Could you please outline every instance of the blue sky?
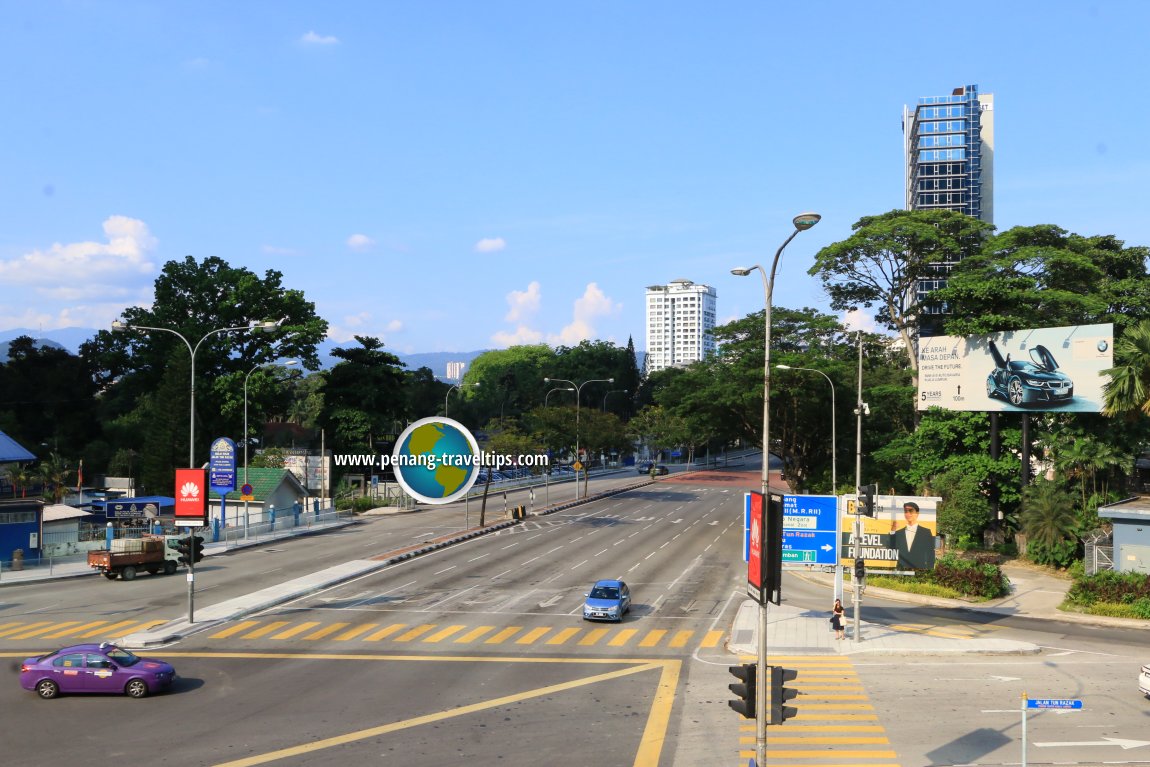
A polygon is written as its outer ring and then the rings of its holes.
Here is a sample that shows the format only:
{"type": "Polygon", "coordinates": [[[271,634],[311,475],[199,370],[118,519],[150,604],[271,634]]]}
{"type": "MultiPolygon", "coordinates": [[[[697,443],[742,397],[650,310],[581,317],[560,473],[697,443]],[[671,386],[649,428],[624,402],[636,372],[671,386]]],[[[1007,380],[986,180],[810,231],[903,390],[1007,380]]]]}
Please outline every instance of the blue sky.
{"type": "Polygon", "coordinates": [[[776,306],[830,308],[816,280],[806,274],[817,249],[846,237],[859,217],[902,207],[901,107],[971,82],[995,96],[995,222],[999,229],[1050,222],[1081,234],[1114,234],[1131,245],[1149,245],[1146,56],[1150,3],[1069,1],[932,3],[614,2],[441,1],[413,2],[199,2],[42,0],[4,3],[0,21],[6,104],[0,160],[0,328],[107,327],[128,304],[148,305],[160,265],[173,258],[218,256],[236,266],[283,271],[285,285],[303,290],[341,342],[355,334],[376,335],[396,352],[465,351],[525,342],[574,343],[590,337],[644,346],[644,287],[682,277],[716,287],[720,322],[762,309],[762,282],[730,275],[730,267],[770,260],[798,211],[817,210],[824,220],[787,247],[775,287],[776,306]]]}

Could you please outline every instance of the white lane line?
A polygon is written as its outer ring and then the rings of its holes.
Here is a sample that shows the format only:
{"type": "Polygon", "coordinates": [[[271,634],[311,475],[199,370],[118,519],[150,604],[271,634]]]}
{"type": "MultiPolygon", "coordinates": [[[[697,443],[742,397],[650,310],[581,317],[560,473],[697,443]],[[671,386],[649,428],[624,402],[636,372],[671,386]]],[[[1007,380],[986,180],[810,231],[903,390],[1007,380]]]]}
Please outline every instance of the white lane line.
{"type": "Polygon", "coordinates": [[[471,559],[467,561],[470,562],[474,562],[489,556],[490,552],[488,552],[471,559]]]}
{"type": "Polygon", "coordinates": [[[454,569],[456,569],[457,565],[452,565],[442,570],[435,572],[434,575],[437,575],[448,572],[454,569]]]}
{"type": "Polygon", "coordinates": [[[570,568],[571,570],[575,570],[577,569],[588,562],[590,560],[583,560],[583,561],[575,565],[570,568]]]}

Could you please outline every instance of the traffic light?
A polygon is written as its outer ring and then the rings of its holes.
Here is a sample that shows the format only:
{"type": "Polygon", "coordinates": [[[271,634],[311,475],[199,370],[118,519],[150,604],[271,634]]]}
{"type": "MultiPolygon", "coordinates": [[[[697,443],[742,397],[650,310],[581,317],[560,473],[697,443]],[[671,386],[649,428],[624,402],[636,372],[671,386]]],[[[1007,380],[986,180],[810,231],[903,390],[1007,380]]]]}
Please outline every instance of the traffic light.
{"type": "Polygon", "coordinates": [[[740,683],[728,685],[730,691],[734,693],[740,699],[728,701],[730,707],[740,713],[746,719],[756,719],[756,690],[757,668],[755,662],[736,666],[729,666],[728,669],[730,673],[740,680],[740,683]]]}
{"type": "Polygon", "coordinates": [[[861,492],[861,506],[860,513],[869,517],[875,517],[874,499],[877,492],[877,484],[870,484],[860,488],[861,492]]]}
{"type": "Polygon", "coordinates": [[[854,578],[858,581],[862,581],[865,577],[866,571],[865,564],[865,560],[861,558],[855,560],[854,565],[854,578]]]}
{"type": "Polygon", "coordinates": [[[771,684],[771,715],[768,723],[772,725],[782,724],[788,718],[795,716],[798,711],[793,707],[787,706],[786,701],[794,699],[798,695],[798,691],[784,686],[788,682],[794,681],[797,677],[797,670],[784,668],[777,666],[770,666],[771,684]]]}
{"type": "Polygon", "coordinates": [[[189,564],[192,560],[192,546],[191,535],[187,537],[177,539],[177,543],[176,548],[179,554],[178,561],[181,564],[189,564]]]}
{"type": "Polygon", "coordinates": [[[193,561],[199,563],[204,557],[204,538],[201,536],[191,536],[192,546],[193,561]]]}

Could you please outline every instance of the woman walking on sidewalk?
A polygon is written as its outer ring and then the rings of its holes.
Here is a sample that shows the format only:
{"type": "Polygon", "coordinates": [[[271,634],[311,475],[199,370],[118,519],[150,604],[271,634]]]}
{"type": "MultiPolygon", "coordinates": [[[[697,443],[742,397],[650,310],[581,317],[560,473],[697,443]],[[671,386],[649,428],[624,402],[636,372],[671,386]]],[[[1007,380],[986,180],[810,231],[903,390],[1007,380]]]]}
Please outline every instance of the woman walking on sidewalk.
{"type": "Polygon", "coordinates": [[[832,628],[836,633],[836,639],[845,639],[845,630],[842,622],[844,615],[844,610],[840,599],[836,599],[833,606],[831,619],[832,628]]]}

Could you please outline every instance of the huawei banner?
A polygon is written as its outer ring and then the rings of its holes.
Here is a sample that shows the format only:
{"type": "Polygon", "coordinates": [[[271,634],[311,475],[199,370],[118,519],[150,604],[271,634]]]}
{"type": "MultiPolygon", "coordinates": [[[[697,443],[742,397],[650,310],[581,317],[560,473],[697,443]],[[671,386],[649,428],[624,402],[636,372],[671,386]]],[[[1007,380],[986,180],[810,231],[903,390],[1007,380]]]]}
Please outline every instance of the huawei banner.
{"type": "Polygon", "coordinates": [[[1038,411],[1100,412],[1103,404],[1104,371],[1113,367],[1113,324],[1098,324],[1012,331],[986,336],[951,337],[939,336],[920,339],[919,349],[918,410],[936,407],[959,411],[1007,412],[1038,411]]]}
{"type": "Polygon", "coordinates": [[[176,469],[174,517],[176,525],[184,526],[193,525],[197,527],[206,525],[206,500],[207,496],[206,473],[204,469],[176,469]]]}

